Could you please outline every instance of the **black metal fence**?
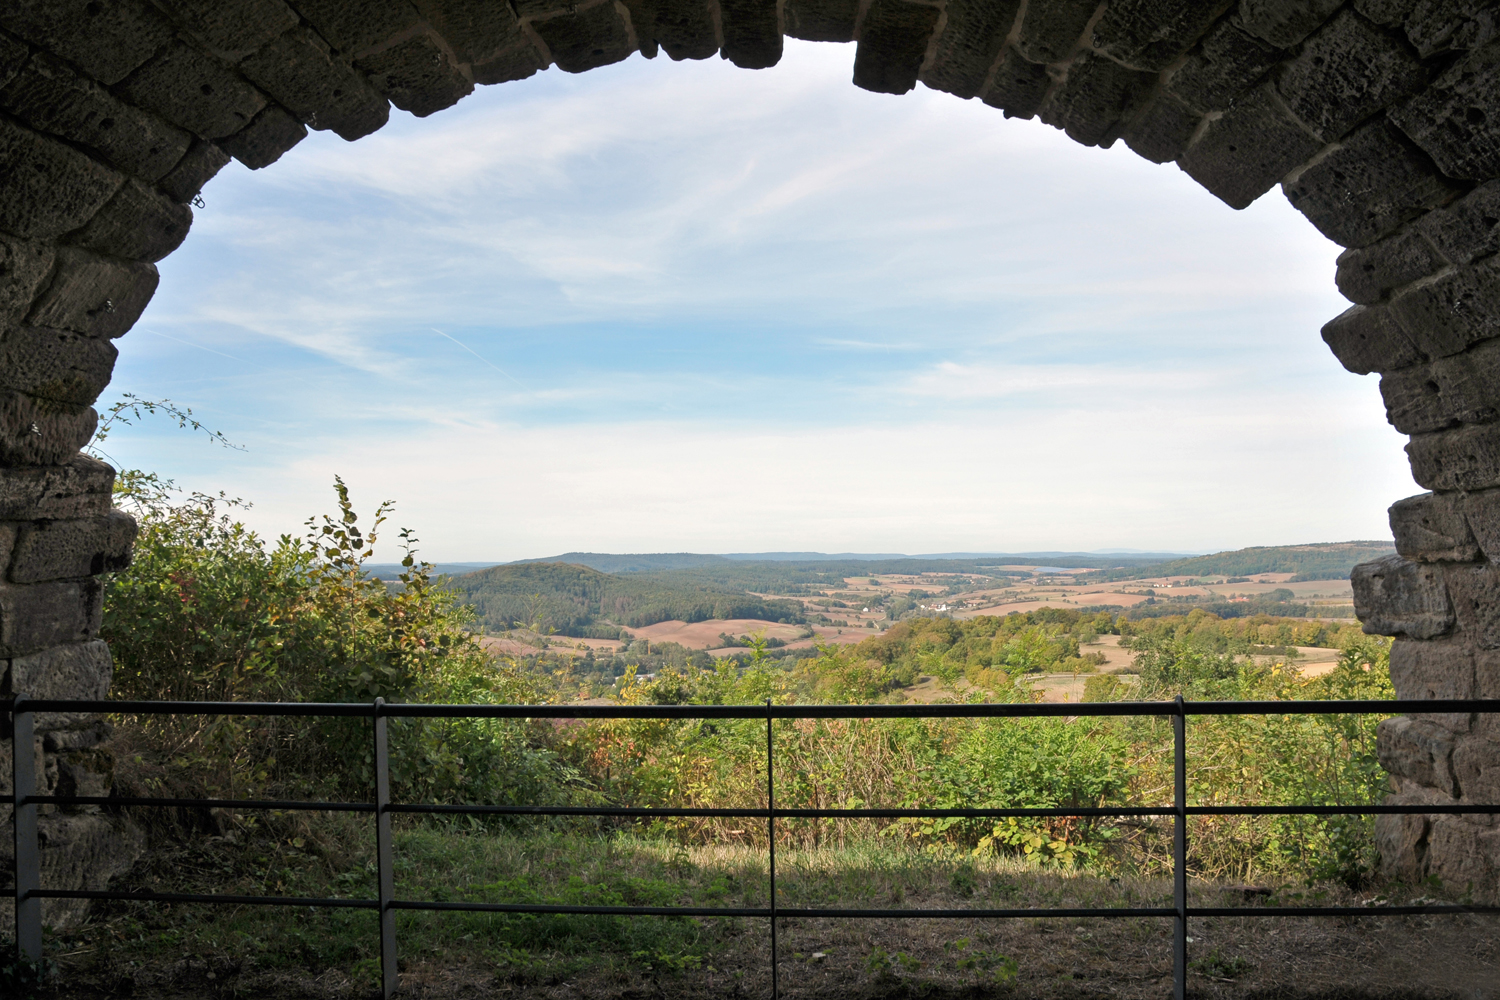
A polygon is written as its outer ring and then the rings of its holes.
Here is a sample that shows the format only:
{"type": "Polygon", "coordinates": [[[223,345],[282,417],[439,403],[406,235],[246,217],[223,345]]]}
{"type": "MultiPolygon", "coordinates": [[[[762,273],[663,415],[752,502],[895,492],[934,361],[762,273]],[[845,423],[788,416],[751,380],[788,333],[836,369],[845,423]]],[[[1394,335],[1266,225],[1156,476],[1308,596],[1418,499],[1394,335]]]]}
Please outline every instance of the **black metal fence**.
{"type": "Polygon", "coordinates": [[[1360,917],[1423,914],[1500,914],[1500,906],[1444,904],[1369,907],[1306,906],[1196,907],[1187,904],[1187,817],[1196,816],[1435,814],[1498,814],[1498,804],[1197,806],[1188,804],[1185,723],[1188,716],[1445,713],[1498,713],[1500,700],[1347,701],[1139,702],[1064,704],[802,705],[726,706],[468,705],[280,703],[83,701],[29,699],[18,693],[7,705],[14,735],[13,794],[0,799],[14,804],[16,945],[19,958],[39,964],[43,947],[41,899],[123,900],[152,902],[355,908],[378,911],[383,996],[391,997],[397,986],[396,911],[409,910],[598,915],[767,918],[773,998],[779,996],[777,921],[781,918],[1171,918],[1174,922],[1173,979],[1175,1000],[1185,997],[1188,958],[1187,920],[1191,917],[1360,917]],[[774,719],[975,718],[1074,717],[1083,716],[1150,716],[1171,718],[1174,732],[1174,795],[1170,806],[961,809],[881,808],[828,809],[778,808],[775,804],[774,719]],[[1048,817],[1173,817],[1173,899],[1172,907],[960,909],[780,907],[776,902],[776,822],[784,818],[946,818],[1048,817]],[[767,822],[770,902],[767,907],[605,906],[428,901],[396,898],[393,869],[391,815],[398,814],[755,818],[767,822]],[[763,719],[766,727],[767,799],[765,808],[631,808],[534,805],[516,806],[393,803],[390,798],[387,720],[391,718],[602,719],[763,719]],[[36,809],[43,805],[94,805],[112,807],[186,807],[365,812],[375,816],[378,898],[356,899],[47,889],[41,885],[36,809]],[[371,719],[375,776],[374,802],[106,797],[41,795],[35,791],[34,715],[41,712],[188,715],[355,717],[371,719]]]}

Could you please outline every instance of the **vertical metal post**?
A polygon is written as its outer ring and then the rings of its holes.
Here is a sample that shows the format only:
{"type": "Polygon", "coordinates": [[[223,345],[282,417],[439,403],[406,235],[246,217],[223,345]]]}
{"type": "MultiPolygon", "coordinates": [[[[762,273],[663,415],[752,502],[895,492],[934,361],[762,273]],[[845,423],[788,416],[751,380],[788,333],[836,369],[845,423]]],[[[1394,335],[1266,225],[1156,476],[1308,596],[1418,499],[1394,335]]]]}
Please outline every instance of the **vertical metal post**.
{"type": "Polygon", "coordinates": [[[15,879],[15,931],[18,959],[40,964],[42,957],[42,935],[40,899],[31,894],[40,887],[37,804],[26,800],[35,794],[34,716],[25,706],[23,695],[16,694],[12,715],[13,755],[12,785],[14,794],[13,818],[15,879]]]}
{"type": "Polygon", "coordinates": [[[1174,1000],[1185,1000],[1187,961],[1187,946],[1186,801],[1187,795],[1185,737],[1185,710],[1182,695],[1176,697],[1176,712],[1173,716],[1174,744],[1174,834],[1173,857],[1175,924],[1174,928],[1173,989],[1174,1000]]]}
{"type": "Polygon", "coordinates": [[[375,774],[376,834],[382,997],[388,1000],[395,993],[398,983],[395,914],[392,904],[394,897],[393,855],[391,832],[387,720],[382,711],[384,700],[378,697],[374,700],[373,729],[375,774]]]}
{"type": "Polygon", "coordinates": [[[770,899],[770,933],[773,1000],[779,1000],[779,979],[777,925],[776,847],[774,780],[774,746],[771,708],[772,702],[769,697],[766,701],[767,714],[766,719],[768,831],[770,899]]]}

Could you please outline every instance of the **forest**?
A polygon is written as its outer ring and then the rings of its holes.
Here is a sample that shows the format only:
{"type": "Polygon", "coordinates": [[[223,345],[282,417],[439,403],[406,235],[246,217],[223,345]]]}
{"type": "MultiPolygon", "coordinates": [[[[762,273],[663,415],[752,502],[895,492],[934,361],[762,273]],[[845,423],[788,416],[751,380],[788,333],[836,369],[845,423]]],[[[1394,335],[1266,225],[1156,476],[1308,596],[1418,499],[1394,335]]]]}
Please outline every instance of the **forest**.
{"type": "Polygon", "coordinates": [[[1265,573],[1294,573],[1292,581],[1347,579],[1353,566],[1395,552],[1393,542],[1377,540],[1250,548],[1153,563],[1148,566],[1108,568],[1080,577],[1080,581],[1119,581],[1161,576],[1216,576],[1239,577],[1265,573]]]}

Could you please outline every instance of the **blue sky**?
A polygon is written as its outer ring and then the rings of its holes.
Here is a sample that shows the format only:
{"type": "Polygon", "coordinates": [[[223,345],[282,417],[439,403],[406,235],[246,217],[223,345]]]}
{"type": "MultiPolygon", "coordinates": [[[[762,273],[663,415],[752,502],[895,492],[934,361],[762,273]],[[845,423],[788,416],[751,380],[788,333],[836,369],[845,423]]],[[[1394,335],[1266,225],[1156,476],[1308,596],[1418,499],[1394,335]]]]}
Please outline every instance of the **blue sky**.
{"type": "Polygon", "coordinates": [[[247,519],[268,535],[291,530],[331,505],[330,480],[341,473],[365,508],[389,497],[434,560],[514,559],[567,551],[922,551],[1132,548],[1185,551],[1387,535],[1384,507],[1416,490],[1372,379],[1345,373],[1318,338],[1318,327],[1345,307],[1331,281],[1337,252],[1274,191],[1243,213],[1229,210],[1173,166],[1154,166],[1126,149],[1083,149],[1052,128],[922,88],[904,97],[869,94],[849,84],[854,47],[790,42],[779,67],[747,72],[718,59],[678,64],[640,58],[575,77],[556,71],[487,89],[424,121],[396,112],[385,130],[352,144],[317,132],[265,171],[232,165],[211,182],[187,243],[164,263],[157,297],[122,346],[111,391],[176,400],[246,449],[220,450],[163,423],[125,430],[107,442],[116,460],[254,502],[247,519]]]}

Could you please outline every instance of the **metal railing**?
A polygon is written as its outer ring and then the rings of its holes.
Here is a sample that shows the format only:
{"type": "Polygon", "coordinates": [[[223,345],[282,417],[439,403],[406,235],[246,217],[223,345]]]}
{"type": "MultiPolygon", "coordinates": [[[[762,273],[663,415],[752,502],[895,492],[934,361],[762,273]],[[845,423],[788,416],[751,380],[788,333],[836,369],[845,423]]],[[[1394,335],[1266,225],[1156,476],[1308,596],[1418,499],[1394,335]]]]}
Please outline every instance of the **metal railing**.
{"type": "Polygon", "coordinates": [[[1062,704],[801,705],[728,706],[464,705],[297,703],[76,701],[28,699],[18,693],[7,705],[13,731],[13,794],[0,799],[14,804],[16,945],[18,958],[39,964],[43,947],[40,901],[44,899],[102,900],[368,909],[378,911],[383,997],[391,997],[397,988],[396,911],[471,911],[500,913],[763,918],[769,921],[773,999],[779,996],[777,920],[788,918],[1170,918],[1174,921],[1173,986],[1175,1000],[1185,998],[1188,962],[1187,920],[1193,917],[1331,917],[1430,914],[1500,914],[1500,905],[1453,905],[1190,907],[1187,897],[1187,820],[1188,816],[1500,814],[1500,804],[1200,806],[1187,804],[1186,721],[1189,716],[1447,713],[1500,713],[1500,700],[1340,701],[1129,702],[1062,704]],[[1155,716],[1173,720],[1174,786],[1172,805],[1142,807],[781,809],[774,804],[775,719],[1097,717],[1101,716],[1155,716]],[[777,904],[775,856],[777,819],[1007,818],[1171,817],[1173,821],[1173,903],[1172,907],[955,909],[783,907],[777,904]],[[390,817],[396,813],[654,818],[687,817],[765,819],[768,835],[769,903],[766,907],[627,906],[429,901],[396,898],[390,817]],[[765,808],[449,805],[390,801],[387,719],[394,718],[589,719],[763,719],[766,727],[767,800],[765,808]],[[110,807],[180,807],[363,812],[375,815],[377,898],[365,899],[47,889],[41,886],[37,810],[42,805],[92,805],[110,807]],[[352,717],[371,719],[375,775],[374,802],[40,795],[35,792],[34,715],[40,712],[187,715],[352,717]]]}

